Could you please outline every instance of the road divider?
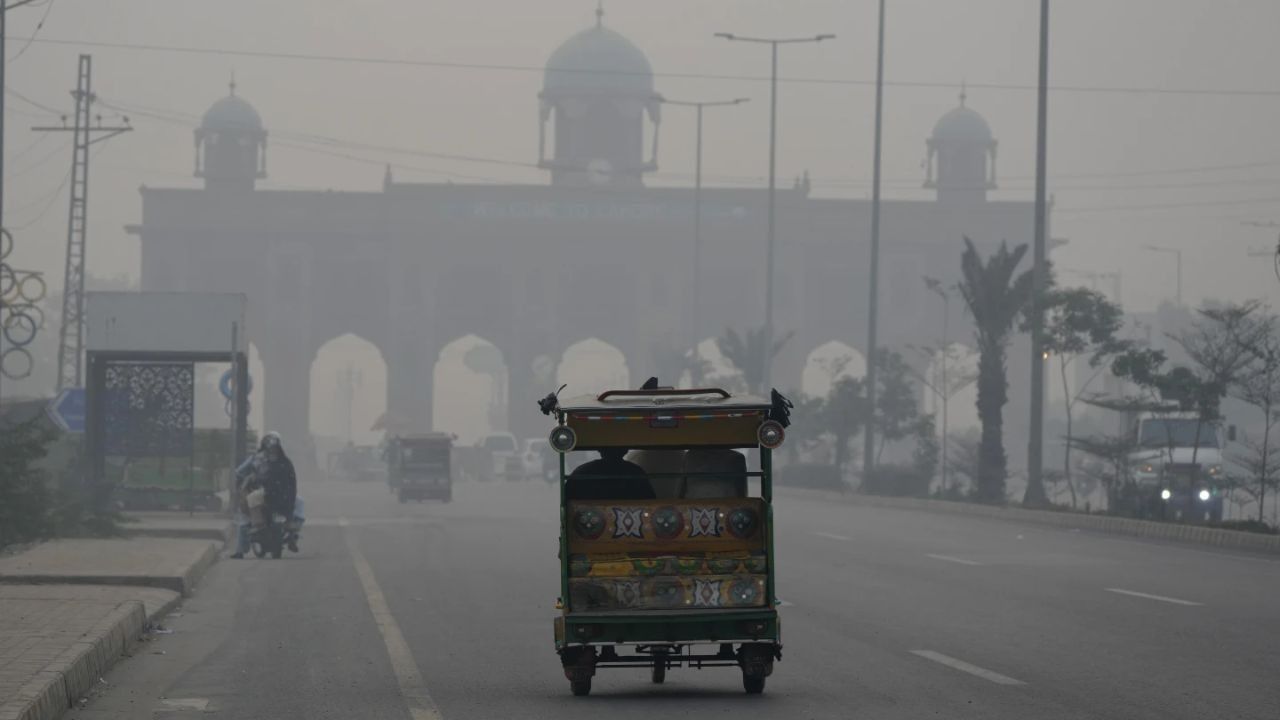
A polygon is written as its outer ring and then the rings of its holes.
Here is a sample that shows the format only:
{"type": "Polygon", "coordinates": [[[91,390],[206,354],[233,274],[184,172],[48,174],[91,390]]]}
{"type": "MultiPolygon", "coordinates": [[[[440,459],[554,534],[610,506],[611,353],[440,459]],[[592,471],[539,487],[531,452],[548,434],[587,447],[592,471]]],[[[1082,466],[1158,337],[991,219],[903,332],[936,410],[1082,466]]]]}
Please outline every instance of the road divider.
{"type": "Polygon", "coordinates": [[[973,516],[1144,538],[1215,547],[1230,548],[1280,555],[1280,535],[1245,532],[1195,525],[1149,521],[1112,516],[1061,511],[1032,510],[1023,508],[920,498],[887,497],[853,493],[840,494],[826,491],[787,488],[777,491],[788,495],[821,497],[821,502],[828,503],[835,499],[851,504],[879,508],[905,509],[973,516]]]}

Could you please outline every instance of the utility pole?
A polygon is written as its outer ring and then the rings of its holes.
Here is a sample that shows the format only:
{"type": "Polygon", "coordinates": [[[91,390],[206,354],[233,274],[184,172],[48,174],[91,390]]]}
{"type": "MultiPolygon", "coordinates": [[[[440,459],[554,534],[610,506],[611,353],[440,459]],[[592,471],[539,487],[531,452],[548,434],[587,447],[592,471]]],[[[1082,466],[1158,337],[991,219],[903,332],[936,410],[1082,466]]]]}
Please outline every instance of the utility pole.
{"type": "Polygon", "coordinates": [[[875,435],[878,327],[878,295],[881,207],[881,170],[885,12],[885,0],[879,0],[874,135],[872,221],[870,244],[868,321],[867,328],[866,382],[868,415],[864,435],[863,482],[869,481],[875,468],[875,435]]]}
{"type": "Polygon", "coordinates": [[[66,253],[58,361],[57,390],[81,386],[83,354],[85,262],[86,258],[89,156],[89,146],[132,130],[126,117],[123,126],[103,126],[101,116],[97,117],[97,126],[91,124],[91,107],[96,98],[91,89],[91,55],[79,55],[77,87],[72,93],[75,103],[74,125],[58,127],[33,127],[37,132],[71,132],[73,136],[73,149],[66,253]]]}
{"type": "Polygon", "coordinates": [[[701,232],[702,210],[701,201],[702,179],[703,113],[705,107],[731,106],[748,102],[750,98],[736,98],[732,100],[720,101],[694,101],[662,100],[666,104],[685,107],[694,107],[696,111],[696,139],[695,162],[693,263],[692,272],[691,304],[692,348],[695,355],[701,338],[699,299],[701,256],[701,232]]]}
{"type": "Polygon", "coordinates": [[[1046,285],[1047,165],[1047,114],[1049,43],[1049,0],[1041,0],[1037,125],[1036,189],[1034,223],[1033,283],[1031,317],[1031,387],[1028,459],[1028,481],[1023,504],[1040,505],[1048,503],[1042,479],[1043,461],[1044,371],[1046,359],[1044,333],[1044,297],[1046,285]]]}
{"type": "Polygon", "coordinates": [[[767,246],[765,294],[765,330],[763,387],[761,391],[767,394],[771,384],[772,350],[774,331],[773,321],[774,303],[774,266],[776,235],[776,176],[777,76],[778,46],[782,44],[816,43],[835,38],[835,34],[821,34],[810,37],[792,38],[764,38],[737,36],[731,33],[715,33],[715,37],[719,37],[727,40],[770,45],[771,51],[769,172],[768,179],[767,246]]]}

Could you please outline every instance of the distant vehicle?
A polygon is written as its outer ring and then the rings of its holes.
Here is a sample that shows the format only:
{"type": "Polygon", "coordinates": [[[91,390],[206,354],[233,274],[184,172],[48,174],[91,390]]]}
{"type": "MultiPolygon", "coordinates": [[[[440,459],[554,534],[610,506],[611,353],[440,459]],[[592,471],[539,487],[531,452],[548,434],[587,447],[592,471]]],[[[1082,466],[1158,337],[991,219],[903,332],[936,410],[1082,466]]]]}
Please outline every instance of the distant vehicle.
{"type": "Polygon", "coordinates": [[[1219,522],[1222,518],[1226,489],[1222,447],[1234,434],[1234,426],[1224,433],[1220,424],[1200,420],[1195,413],[1181,412],[1145,413],[1139,417],[1135,431],[1138,447],[1129,457],[1139,494],[1139,514],[1173,520],[1196,522],[1219,522]]]}
{"type": "Polygon", "coordinates": [[[437,499],[446,502],[451,501],[452,487],[451,456],[453,437],[445,432],[397,437],[389,443],[386,451],[389,483],[402,503],[411,500],[437,499]]]}
{"type": "Polygon", "coordinates": [[[547,478],[558,471],[558,457],[545,438],[525,439],[521,455],[524,477],[529,478],[547,478]]]}
{"type": "Polygon", "coordinates": [[[524,466],[519,453],[519,445],[514,435],[506,432],[494,432],[484,436],[478,441],[477,446],[483,453],[489,455],[489,461],[484,463],[483,472],[490,477],[512,480],[521,480],[524,476],[524,466]]]}

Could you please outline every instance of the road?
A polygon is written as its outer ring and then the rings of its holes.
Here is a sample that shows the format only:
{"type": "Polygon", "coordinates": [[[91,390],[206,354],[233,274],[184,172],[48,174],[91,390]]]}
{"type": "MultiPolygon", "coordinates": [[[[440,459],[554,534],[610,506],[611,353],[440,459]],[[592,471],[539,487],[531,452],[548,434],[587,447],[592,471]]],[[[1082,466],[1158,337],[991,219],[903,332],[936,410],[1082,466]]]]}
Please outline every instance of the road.
{"type": "Polygon", "coordinates": [[[218,563],[169,628],[108,676],[103,691],[69,717],[78,720],[219,718],[538,719],[756,716],[786,718],[1161,718],[1280,718],[1280,560],[967,517],[851,506],[813,494],[783,492],[777,500],[779,577],[785,650],[763,696],[745,696],[736,669],[672,670],[664,686],[652,686],[644,669],[603,670],[589,698],[572,698],[552,649],[551,620],[557,590],[555,494],[543,482],[458,484],[453,504],[399,504],[379,485],[313,481],[302,485],[310,517],[301,553],[279,561],[229,560],[218,563]]]}

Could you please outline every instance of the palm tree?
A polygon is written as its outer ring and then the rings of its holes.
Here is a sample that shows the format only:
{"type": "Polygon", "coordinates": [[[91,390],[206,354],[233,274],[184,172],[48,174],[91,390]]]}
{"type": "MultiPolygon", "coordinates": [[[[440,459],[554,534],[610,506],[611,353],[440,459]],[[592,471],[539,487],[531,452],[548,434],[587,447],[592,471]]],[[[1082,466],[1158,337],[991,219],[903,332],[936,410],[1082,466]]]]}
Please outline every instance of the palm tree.
{"type": "Polygon", "coordinates": [[[763,387],[767,367],[795,333],[789,332],[774,341],[767,326],[756,329],[749,329],[741,335],[731,328],[726,329],[725,335],[716,340],[720,352],[733,366],[741,372],[749,391],[763,395],[769,390],[763,387]]]}
{"type": "Polygon", "coordinates": [[[1028,247],[1025,243],[1010,250],[1005,242],[984,263],[970,238],[964,237],[966,247],[962,257],[962,280],[959,287],[974,322],[979,353],[977,410],[982,428],[980,446],[976,497],[980,502],[1004,503],[1007,472],[1007,459],[1003,445],[1003,408],[1007,401],[1007,377],[1006,356],[1008,340],[1017,319],[1031,298],[1032,274],[1030,270],[1014,275],[1028,247]]]}

